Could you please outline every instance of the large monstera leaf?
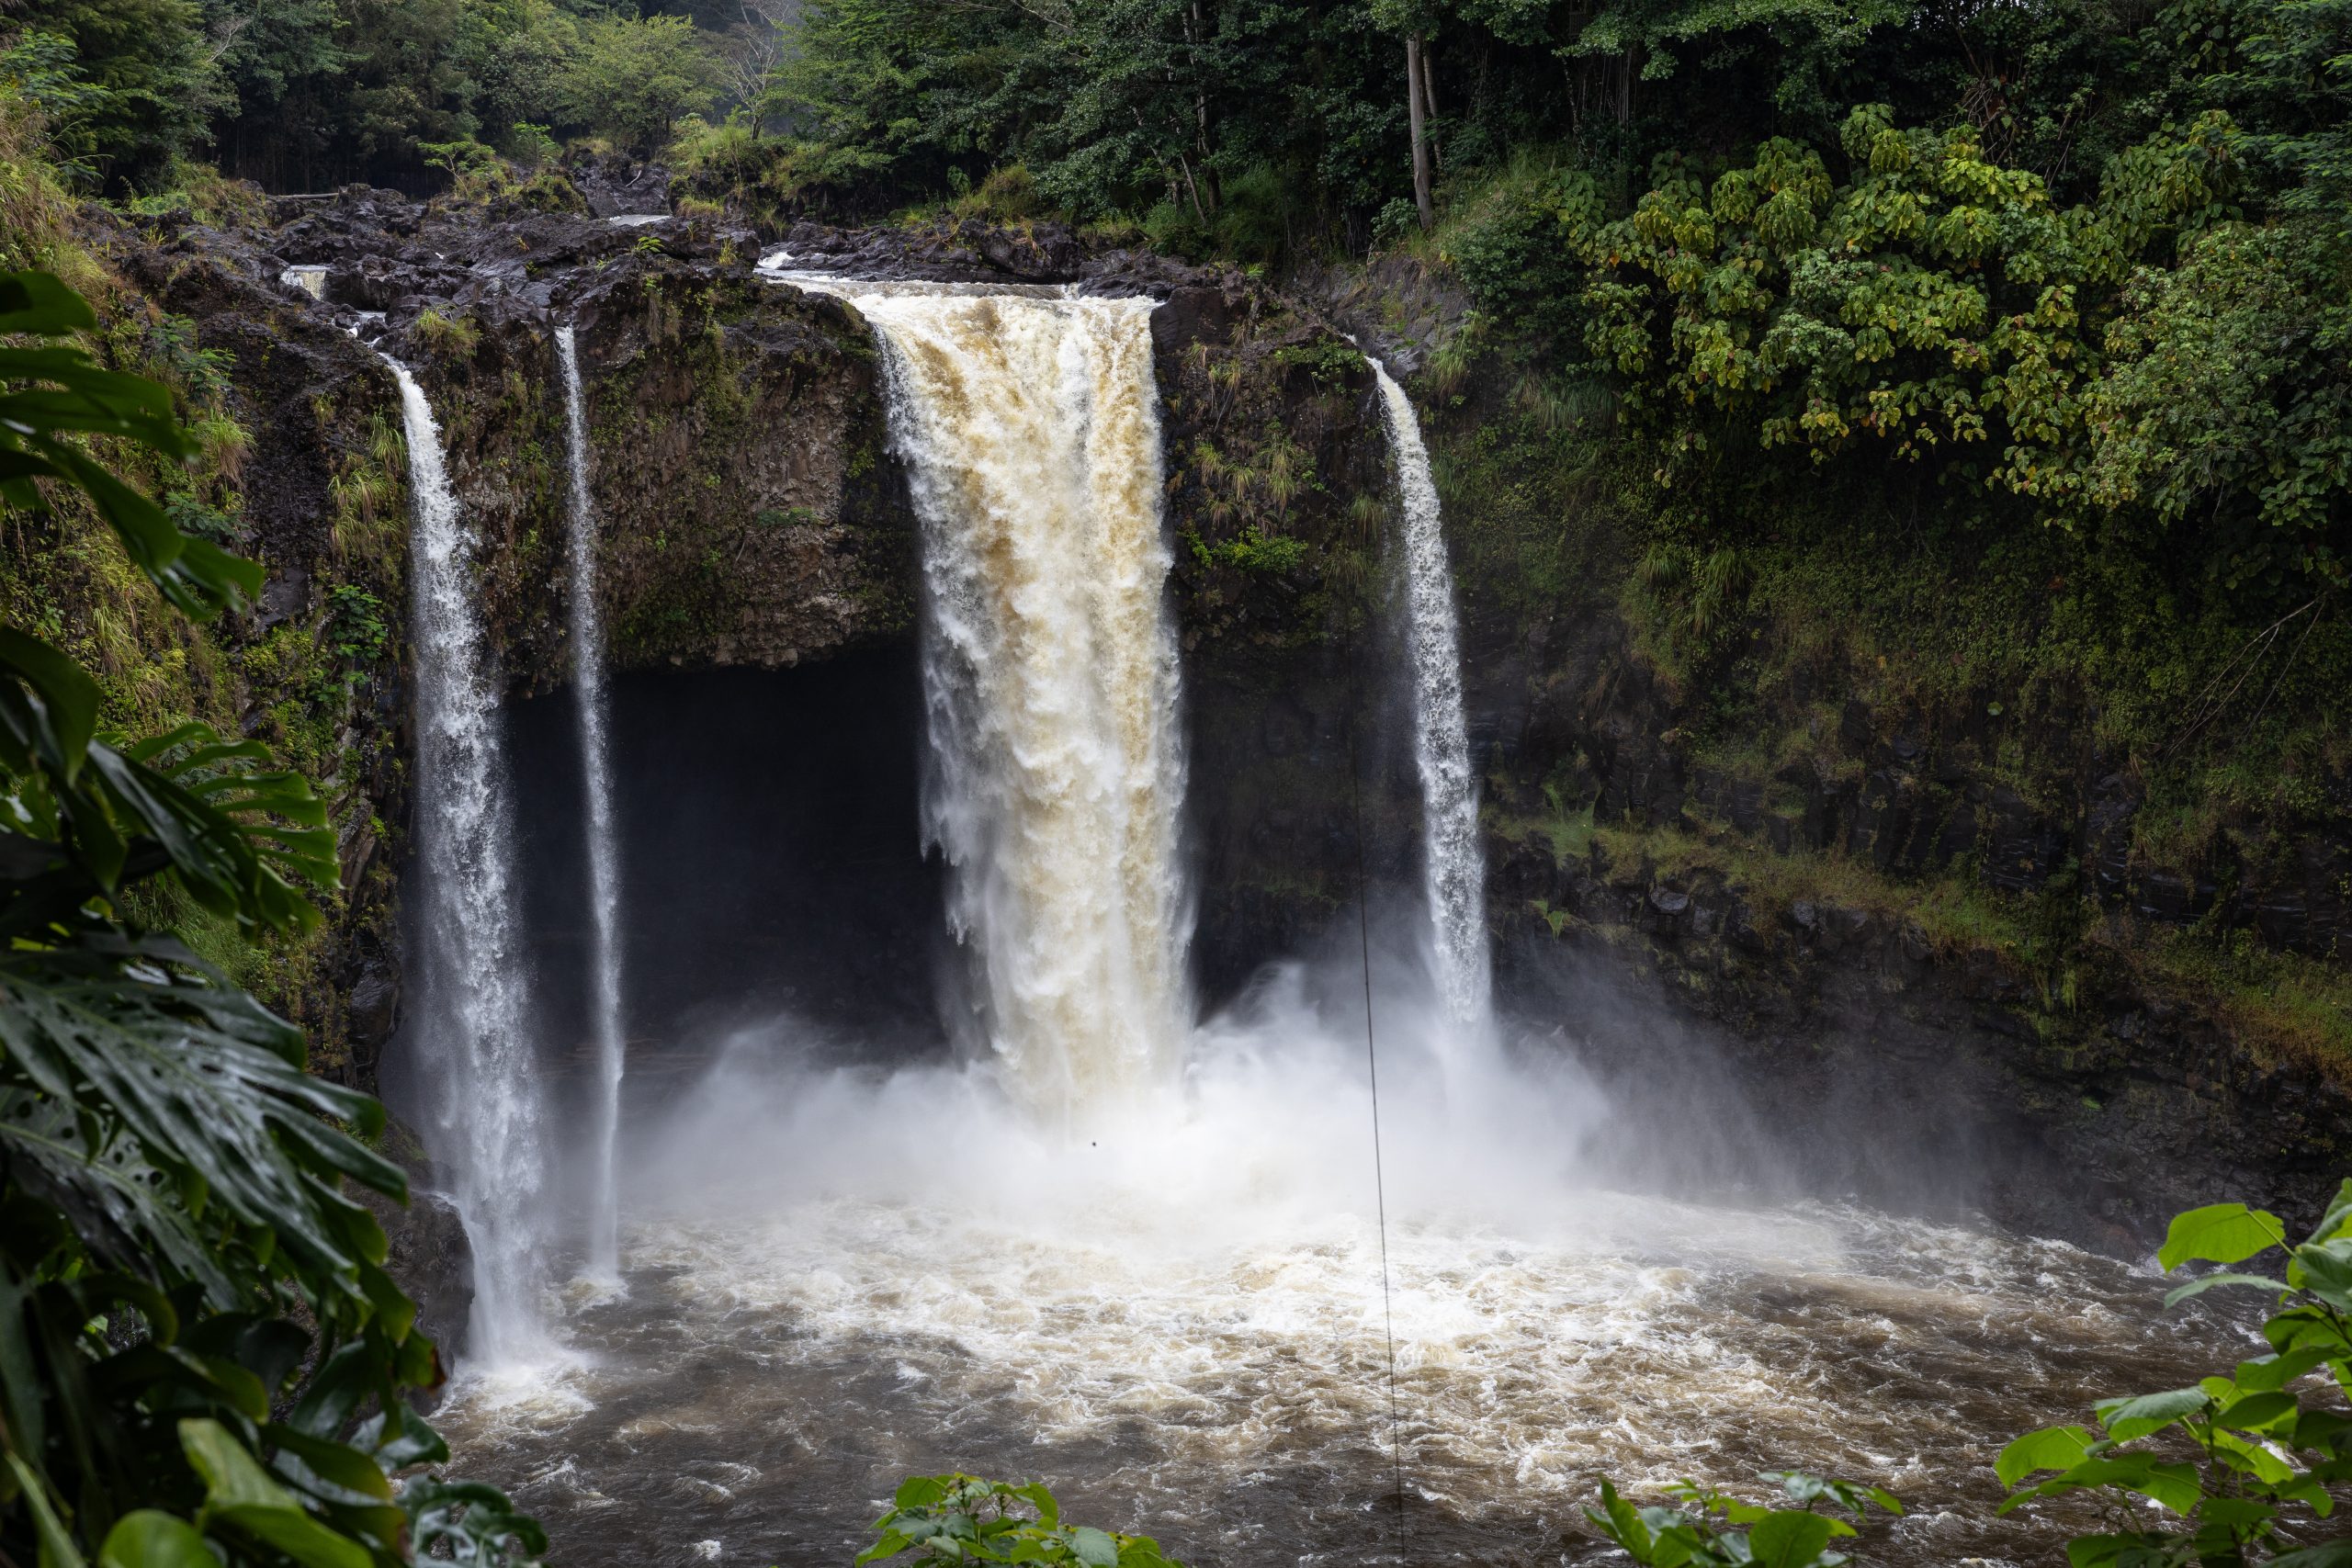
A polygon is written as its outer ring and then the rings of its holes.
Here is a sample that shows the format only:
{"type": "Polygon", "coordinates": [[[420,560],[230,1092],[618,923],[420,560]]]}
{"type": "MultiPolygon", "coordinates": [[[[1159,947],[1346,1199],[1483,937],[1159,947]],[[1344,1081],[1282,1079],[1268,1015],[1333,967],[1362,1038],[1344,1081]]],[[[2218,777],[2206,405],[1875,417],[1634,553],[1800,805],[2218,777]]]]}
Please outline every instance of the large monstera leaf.
{"type": "MultiPolygon", "coordinates": [[[[402,1473],[447,1461],[441,1439],[406,1407],[406,1392],[440,1382],[439,1359],[385,1268],[385,1232],[345,1185],[404,1200],[403,1173],[366,1144],[384,1124],[374,1100],[309,1076],[301,1033],[172,938],[126,924],[117,896],[139,881],[165,875],[248,938],[309,929],[320,919],[306,890],[336,885],[335,848],[325,808],[300,774],[276,766],[264,747],[193,723],[124,747],[101,742],[98,686],[55,647],[0,626],[0,1560],[59,1568],[401,1568],[426,1555],[501,1567],[535,1562],[545,1537],[493,1488],[402,1473]]],[[[71,341],[21,347],[22,337],[64,339],[94,324],[88,307],[53,277],[0,274],[0,509],[42,510],[78,491],[170,604],[207,615],[258,592],[259,570],[184,533],[106,462],[122,442],[178,460],[192,450],[162,386],[101,368],[71,341]]]]}
{"type": "Polygon", "coordinates": [[[25,1179],[74,1216],[86,1246],[109,1266],[170,1285],[198,1281],[223,1310],[252,1304],[224,1274],[214,1252],[225,1224],[241,1228],[243,1243],[266,1259],[283,1249],[320,1273],[359,1290],[359,1269],[382,1261],[385,1236],[371,1213],[338,1190],[343,1176],[394,1197],[405,1195],[401,1170],[334,1124],[338,1120],[369,1134],[381,1128],[382,1109],[371,1099],[307,1074],[300,1033],[220,978],[172,939],[96,933],[74,946],[0,955],[0,1082],[14,1102],[0,1130],[25,1179]]]}

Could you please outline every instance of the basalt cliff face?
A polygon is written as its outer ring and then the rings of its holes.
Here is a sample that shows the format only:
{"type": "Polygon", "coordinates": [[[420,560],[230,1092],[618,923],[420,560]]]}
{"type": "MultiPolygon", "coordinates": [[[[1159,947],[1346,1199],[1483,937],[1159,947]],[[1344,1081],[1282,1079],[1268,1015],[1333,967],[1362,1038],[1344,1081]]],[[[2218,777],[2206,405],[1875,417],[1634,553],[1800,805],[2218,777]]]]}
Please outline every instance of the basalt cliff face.
{"type": "MultiPolygon", "coordinates": [[[[2308,825],[2278,866],[2232,883],[2132,863],[2120,830],[2133,802],[2052,698],[2001,725],[1952,711],[1873,711],[1824,662],[1758,697],[1759,721],[1793,739],[1767,768],[1719,764],[1689,740],[1706,695],[1660,676],[1620,604],[1629,565],[1605,525],[1564,506],[1514,535],[1485,521],[1477,486],[1483,392],[1474,382],[1431,421],[1462,585],[1473,752],[1486,771],[1491,906],[1503,1005],[1642,1108],[1635,1156],[1671,1178],[1803,1186],[1910,1204],[1981,1207],[2005,1221],[2128,1251],[2172,1208],[2229,1195],[2301,1207],[2339,1170],[2352,1119],[2336,1064],[2271,1043],[2212,998],[2165,986],[2080,939],[2022,943],[1923,915],[1926,890],[1965,883],[2024,903],[2080,886],[2066,907],[2184,922],[2234,899],[2256,942],[2331,953],[2344,925],[2344,836],[2308,825]],[[1546,573],[1523,570],[1528,536],[1549,539],[1546,573]],[[2034,787],[2018,788],[2018,746],[2039,759],[2034,787]]],[[[250,436],[235,543],[270,569],[262,605],[216,634],[245,728],[292,749],[334,797],[347,864],[345,900],[296,984],[325,1070],[372,1084],[400,1014],[399,886],[408,798],[403,486],[389,353],[415,369],[442,419],[451,474],[480,544],[481,591],[507,683],[520,695],[566,682],[562,398],[552,333],[575,326],[590,411],[600,592],[616,670],[797,666],[912,640],[918,611],[914,526],[888,444],[876,351],[850,307],[757,275],[762,238],[713,219],[619,225],[585,209],[617,199],[594,190],[489,205],[416,204],[380,191],[277,203],[243,228],[168,225],[108,242],[123,272],[226,358],[232,399],[250,436]],[[322,267],[317,297],[281,275],[322,267]]],[[[1230,998],[1268,956],[1311,950],[1353,912],[1360,886],[1412,887],[1419,825],[1399,683],[1388,457],[1372,384],[1343,327],[1410,366],[1453,300],[1411,277],[1281,290],[1238,273],[1086,245],[1064,229],[949,223],[877,232],[801,226],[780,237],[798,265],[859,275],[1151,293],[1191,746],[1188,823],[1201,897],[1195,958],[1207,997],[1230,998]]]]}

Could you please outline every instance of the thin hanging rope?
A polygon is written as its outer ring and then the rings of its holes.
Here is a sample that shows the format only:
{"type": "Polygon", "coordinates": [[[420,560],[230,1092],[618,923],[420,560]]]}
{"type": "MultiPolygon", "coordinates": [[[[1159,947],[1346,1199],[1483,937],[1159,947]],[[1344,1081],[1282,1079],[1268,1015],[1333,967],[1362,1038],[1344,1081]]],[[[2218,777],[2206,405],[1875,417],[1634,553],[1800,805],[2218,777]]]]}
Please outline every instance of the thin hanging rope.
{"type": "Polygon", "coordinates": [[[1404,1561],[1406,1543],[1406,1498],[1401,1453],[1401,1426],[1398,1408],[1390,1268],[1387,1242],[1373,996],[1370,976],[1368,924],[1368,888],[1364,852],[1364,828],[1356,743],[1355,712],[1359,700],[1352,626],[1345,638],[1344,654],[1348,661],[1350,702],[1346,728],[1351,790],[1368,1072],[1375,1173],[1376,1213],[1380,1249],[1392,1462],[1396,1509],[1396,1532],[1399,1561],[1404,1561]]]}

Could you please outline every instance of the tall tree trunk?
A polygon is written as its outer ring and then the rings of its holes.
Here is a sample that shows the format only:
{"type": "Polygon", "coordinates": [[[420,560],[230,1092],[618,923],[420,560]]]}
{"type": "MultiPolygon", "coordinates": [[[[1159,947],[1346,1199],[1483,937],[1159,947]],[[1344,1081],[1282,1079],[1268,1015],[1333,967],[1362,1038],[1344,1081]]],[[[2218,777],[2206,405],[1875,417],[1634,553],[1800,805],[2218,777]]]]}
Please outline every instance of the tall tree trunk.
{"type": "Polygon", "coordinates": [[[1440,117],[1439,106],[1434,94],[1434,69],[1433,40],[1425,40],[1421,44],[1420,75],[1423,99],[1430,126],[1428,136],[1434,163],[1440,168],[1443,167],[1442,143],[1434,125],[1440,117]]]}
{"type": "Polygon", "coordinates": [[[1425,232],[1434,228],[1434,218],[1430,152],[1426,133],[1425,96],[1420,39],[1409,34],[1406,40],[1409,119],[1415,197],[1420,223],[1425,232]]]}
{"type": "Polygon", "coordinates": [[[1179,156],[1179,166],[1182,171],[1185,187],[1197,220],[1205,227],[1207,220],[1207,214],[1203,206],[1198,187],[1190,161],[1181,151],[1179,156]]]}
{"type": "Polygon", "coordinates": [[[1183,32],[1191,55],[1192,72],[1194,86],[1195,134],[1197,150],[1212,210],[1222,207],[1223,198],[1221,176],[1212,156],[1209,111],[1204,89],[1205,72],[1200,56],[1207,35],[1207,25],[1198,0],[1193,1],[1183,22],[1183,32]]]}

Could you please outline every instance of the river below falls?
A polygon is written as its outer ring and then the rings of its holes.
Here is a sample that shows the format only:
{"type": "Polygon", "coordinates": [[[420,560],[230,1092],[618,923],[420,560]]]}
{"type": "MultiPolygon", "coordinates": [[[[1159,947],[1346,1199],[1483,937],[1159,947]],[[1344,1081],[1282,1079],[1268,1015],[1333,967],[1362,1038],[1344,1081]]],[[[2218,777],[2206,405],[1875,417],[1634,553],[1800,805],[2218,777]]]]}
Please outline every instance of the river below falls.
{"type": "Polygon", "coordinates": [[[2069,1520],[1997,1519],[1991,1460],[2010,1435],[2082,1415],[2096,1395],[2175,1387],[2245,1352],[2245,1334],[2194,1306],[2167,1314],[2154,1273],[2073,1248],[1826,1205],[1750,1212],[1592,1190],[1559,1197],[1524,1235],[1454,1213],[1392,1220],[1389,1242],[1397,1416],[1408,1504],[1396,1539],[1380,1239],[1368,1215],[1207,1209],[1189,1219],[1115,1205],[1023,1218],[967,1212],[944,1187],[934,1203],[847,1194],[786,1204],[765,1215],[642,1224],[629,1236],[622,1292],[577,1292],[564,1309],[569,1364],[465,1380],[439,1418],[463,1472],[504,1483],[550,1527],[559,1564],[846,1564],[901,1476],[953,1469],[1050,1483],[1074,1517],[1153,1535],[1194,1566],[1343,1562],[1555,1563],[1598,1553],[1578,1513],[1605,1474],[1638,1495],[1681,1476],[1750,1486],[1758,1471],[1792,1466],[1870,1480],[1894,1488],[1912,1512],[1872,1534],[1875,1563],[2050,1560],[2069,1520]]]}

